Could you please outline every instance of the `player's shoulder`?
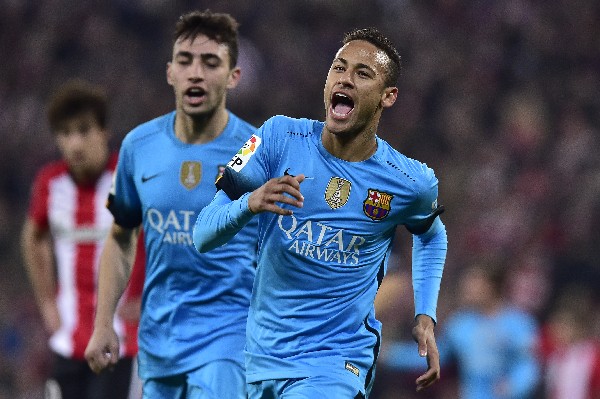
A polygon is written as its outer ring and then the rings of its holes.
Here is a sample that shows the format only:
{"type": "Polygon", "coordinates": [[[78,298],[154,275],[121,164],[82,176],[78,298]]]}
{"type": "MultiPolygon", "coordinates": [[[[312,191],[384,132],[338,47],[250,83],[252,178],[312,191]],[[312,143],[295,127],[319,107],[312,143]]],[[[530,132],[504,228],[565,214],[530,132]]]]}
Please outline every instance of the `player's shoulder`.
{"type": "Polygon", "coordinates": [[[535,326],[537,322],[534,316],[528,312],[521,308],[513,305],[507,305],[503,310],[503,315],[504,319],[508,321],[508,323],[514,326],[535,326]]]}
{"type": "Polygon", "coordinates": [[[435,171],[424,162],[417,160],[406,155],[397,150],[386,141],[378,137],[378,144],[381,148],[377,153],[380,162],[387,170],[389,174],[396,175],[402,179],[407,179],[417,184],[422,183],[428,185],[432,181],[436,181],[435,171]]]}
{"type": "Polygon", "coordinates": [[[55,160],[57,161],[52,161],[45,164],[39,169],[34,180],[38,183],[48,182],[60,176],[68,174],[68,167],[67,163],[63,160],[55,160]]]}
{"type": "Polygon", "coordinates": [[[125,137],[123,141],[123,146],[133,146],[138,145],[142,142],[154,139],[159,136],[173,125],[175,116],[175,111],[160,116],[146,122],[142,123],[131,130],[125,137]]]}
{"type": "Polygon", "coordinates": [[[461,334],[466,329],[470,329],[479,324],[481,318],[480,314],[475,311],[470,309],[463,308],[457,310],[450,315],[444,324],[444,328],[447,333],[452,335],[455,334],[461,334]]]}
{"type": "Polygon", "coordinates": [[[285,136],[289,138],[303,138],[310,137],[315,132],[319,132],[322,130],[323,122],[307,118],[298,118],[282,115],[275,115],[267,120],[263,125],[262,129],[265,134],[270,134],[278,136],[285,136]]]}
{"type": "Polygon", "coordinates": [[[229,115],[229,123],[231,123],[235,125],[236,130],[241,130],[254,131],[258,128],[251,123],[240,117],[234,113],[230,111],[228,111],[229,115]]]}
{"type": "Polygon", "coordinates": [[[312,131],[315,123],[318,123],[318,121],[306,118],[296,118],[288,116],[282,115],[275,115],[267,120],[265,124],[277,129],[278,131],[282,131],[282,129],[295,129],[299,131],[312,131]]]}
{"type": "Polygon", "coordinates": [[[230,132],[225,134],[237,141],[243,143],[256,132],[257,128],[256,126],[238,116],[229,110],[229,120],[225,132],[230,132]]]}

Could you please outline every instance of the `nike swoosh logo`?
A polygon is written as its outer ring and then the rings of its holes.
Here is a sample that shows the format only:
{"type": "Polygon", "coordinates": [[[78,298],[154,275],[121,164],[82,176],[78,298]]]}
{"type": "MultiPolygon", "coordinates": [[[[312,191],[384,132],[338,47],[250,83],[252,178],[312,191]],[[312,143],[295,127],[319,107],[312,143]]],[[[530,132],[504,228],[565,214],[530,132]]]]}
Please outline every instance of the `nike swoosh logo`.
{"type": "MultiPolygon", "coordinates": [[[[288,175],[294,177],[296,176],[289,173],[290,168],[288,168],[284,171],[284,175],[288,175]]],[[[306,177],[305,175],[305,180],[312,179],[314,179],[314,177],[306,177]]]]}
{"type": "Polygon", "coordinates": [[[158,176],[160,174],[158,173],[153,175],[147,176],[142,176],[141,178],[141,182],[144,183],[158,176]]]}

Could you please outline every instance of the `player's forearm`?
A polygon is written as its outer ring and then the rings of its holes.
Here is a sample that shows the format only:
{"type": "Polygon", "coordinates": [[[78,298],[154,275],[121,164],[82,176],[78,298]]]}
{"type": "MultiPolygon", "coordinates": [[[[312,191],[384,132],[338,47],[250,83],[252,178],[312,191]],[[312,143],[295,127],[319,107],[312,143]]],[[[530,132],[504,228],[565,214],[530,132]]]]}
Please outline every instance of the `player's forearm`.
{"type": "Polygon", "coordinates": [[[196,248],[199,252],[206,252],[224,244],[232,238],[251,220],[254,215],[248,208],[248,199],[249,193],[244,195],[237,200],[231,201],[224,192],[219,191],[211,203],[200,212],[196,221],[193,231],[193,241],[196,248]]]}
{"type": "Polygon", "coordinates": [[[114,316],[118,302],[125,290],[131,274],[137,242],[137,235],[134,230],[124,229],[114,225],[107,238],[100,258],[98,288],[98,295],[95,324],[97,325],[112,326],[114,316]]]}
{"type": "Polygon", "coordinates": [[[415,308],[415,314],[426,314],[436,320],[436,315],[437,303],[447,250],[447,240],[446,229],[442,222],[438,219],[427,233],[413,237],[413,258],[412,263],[413,285],[415,308]]]}
{"type": "Polygon", "coordinates": [[[54,302],[56,293],[56,280],[50,239],[48,234],[42,234],[35,229],[31,222],[27,222],[22,234],[21,241],[21,248],[23,259],[34,293],[38,306],[54,302]]]}

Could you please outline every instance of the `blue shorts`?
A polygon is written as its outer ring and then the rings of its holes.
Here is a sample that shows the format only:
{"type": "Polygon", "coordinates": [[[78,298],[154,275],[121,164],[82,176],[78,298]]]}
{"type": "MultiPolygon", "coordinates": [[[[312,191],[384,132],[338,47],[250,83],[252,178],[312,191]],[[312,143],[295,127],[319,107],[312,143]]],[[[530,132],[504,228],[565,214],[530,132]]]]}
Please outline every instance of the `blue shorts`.
{"type": "Polygon", "coordinates": [[[248,384],[248,398],[251,399],[355,399],[361,399],[365,398],[364,392],[357,390],[354,384],[344,380],[329,376],[316,376],[312,377],[291,379],[280,379],[260,381],[248,384]]]}
{"type": "Polygon", "coordinates": [[[243,367],[237,363],[227,360],[220,360],[211,362],[199,368],[189,372],[161,378],[152,378],[148,379],[143,382],[143,399],[167,398],[188,399],[221,399],[225,398],[238,399],[247,399],[246,390],[245,375],[243,367]]]}

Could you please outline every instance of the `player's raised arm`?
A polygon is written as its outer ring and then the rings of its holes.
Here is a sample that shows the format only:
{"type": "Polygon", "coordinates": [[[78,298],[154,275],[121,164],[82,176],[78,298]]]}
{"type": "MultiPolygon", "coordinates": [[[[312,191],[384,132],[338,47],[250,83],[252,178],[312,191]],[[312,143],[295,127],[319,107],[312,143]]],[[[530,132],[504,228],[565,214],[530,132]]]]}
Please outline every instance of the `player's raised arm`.
{"type": "Polygon", "coordinates": [[[232,202],[229,196],[235,197],[239,196],[228,185],[218,191],[211,203],[200,212],[194,227],[193,236],[194,246],[201,252],[206,252],[227,242],[251,220],[254,215],[263,212],[271,212],[281,215],[287,215],[292,214],[292,210],[282,208],[279,204],[287,204],[301,208],[304,199],[300,191],[300,184],[304,179],[304,175],[293,176],[285,175],[278,178],[271,179],[254,191],[242,194],[238,199],[232,202]]]}
{"type": "Polygon", "coordinates": [[[300,183],[304,182],[305,176],[301,174],[297,176],[285,175],[278,178],[271,179],[251,194],[248,199],[248,208],[252,213],[270,212],[281,215],[290,215],[294,212],[290,209],[283,208],[278,204],[287,204],[299,208],[303,206],[304,198],[300,191],[300,183]]]}

